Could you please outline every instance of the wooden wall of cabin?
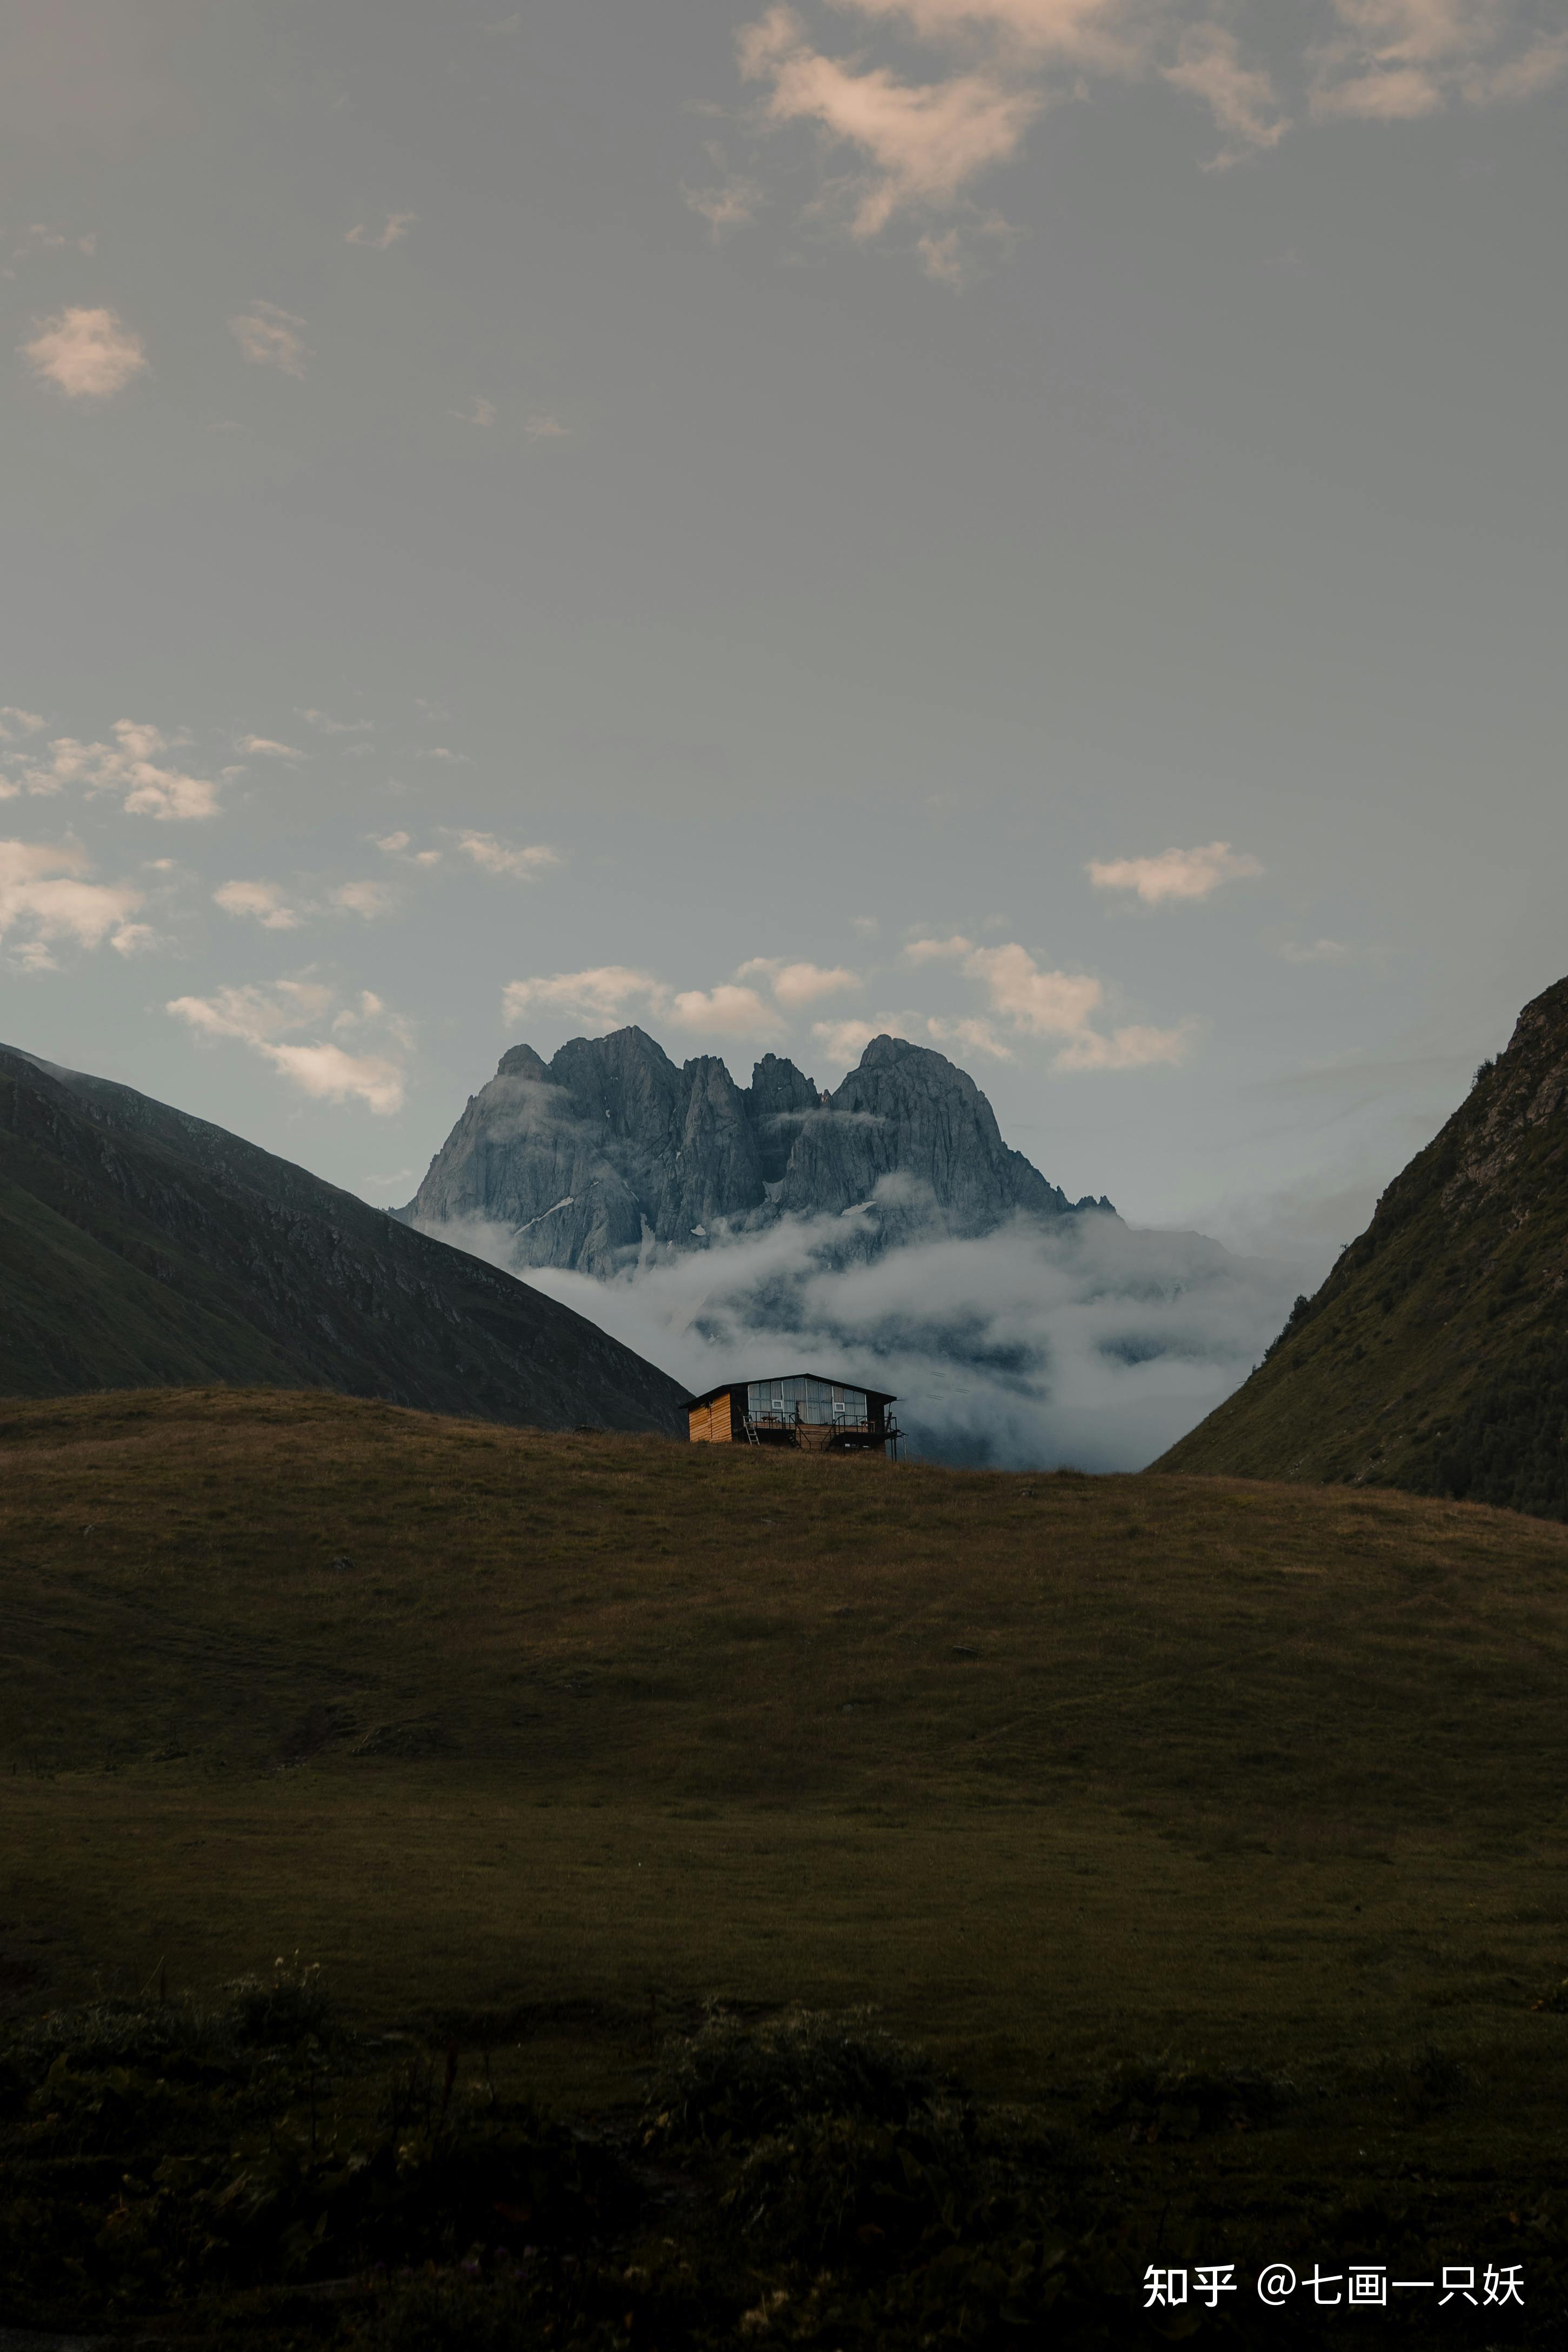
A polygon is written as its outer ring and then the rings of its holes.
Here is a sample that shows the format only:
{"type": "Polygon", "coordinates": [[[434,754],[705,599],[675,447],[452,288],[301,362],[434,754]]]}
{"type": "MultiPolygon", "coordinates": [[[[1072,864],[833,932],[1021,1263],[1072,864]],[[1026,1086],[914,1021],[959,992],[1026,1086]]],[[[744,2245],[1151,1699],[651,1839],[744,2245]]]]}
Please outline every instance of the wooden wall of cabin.
{"type": "Polygon", "coordinates": [[[735,1438],[730,1393],[723,1392],[707,1403],[689,1408],[689,1437],[693,1443],[733,1443],[735,1438]]]}

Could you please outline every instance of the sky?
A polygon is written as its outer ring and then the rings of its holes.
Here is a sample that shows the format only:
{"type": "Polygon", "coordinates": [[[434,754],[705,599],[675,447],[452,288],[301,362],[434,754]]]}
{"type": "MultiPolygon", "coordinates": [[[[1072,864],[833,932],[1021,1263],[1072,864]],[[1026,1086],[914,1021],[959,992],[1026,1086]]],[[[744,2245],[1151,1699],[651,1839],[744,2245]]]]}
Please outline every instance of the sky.
{"type": "Polygon", "coordinates": [[[1195,1229],[1321,1273],[1533,995],[1565,970],[1563,793],[1568,24],[1552,0],[800,0],[800,6],[428,0],[10,0],[0,15],[0,373],[7,557],[0,582],[0,1037],[200,1113],[380,1202],[402,1202],[503,1050],[641,1022],[674,1055],[785,1053],[831,1086],[880,1028],[936,1045],[975,1073],[1009,1139],[1071,1195],[1107,1193],[1134,1223],[1195,1229]]]}

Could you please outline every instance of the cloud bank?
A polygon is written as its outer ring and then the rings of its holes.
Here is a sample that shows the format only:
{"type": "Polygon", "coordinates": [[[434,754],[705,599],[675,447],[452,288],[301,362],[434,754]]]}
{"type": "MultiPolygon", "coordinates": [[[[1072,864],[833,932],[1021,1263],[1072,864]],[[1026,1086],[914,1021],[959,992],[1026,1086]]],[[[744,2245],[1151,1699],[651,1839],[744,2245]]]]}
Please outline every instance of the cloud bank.
{"type": "MultiPolygon", "coordinates": [[[[554,1269],[527,1268],[525,1278],[700,1391],[722,1380],[816,1368],[896,1393],[914,1451],[932,1459],[1016,1468],[1073,1465],[1103,1471],[1140,1468],[1202,1417],[1243,1379],[1288,1315],[1296,1270],[1236,1255],[1197,1234],[1133,1231],[1113,1216],[1087,1214],[1050,1228],[1023,1221],[981,1239],[914,1241],[867,1261],[848,1256],[843,1218],[798,1219],[607,1281],[554,1269]]],[[[508,1270],[510,1237],[505,1228],[472,1223],[428,1229],[508,1270]]]]}

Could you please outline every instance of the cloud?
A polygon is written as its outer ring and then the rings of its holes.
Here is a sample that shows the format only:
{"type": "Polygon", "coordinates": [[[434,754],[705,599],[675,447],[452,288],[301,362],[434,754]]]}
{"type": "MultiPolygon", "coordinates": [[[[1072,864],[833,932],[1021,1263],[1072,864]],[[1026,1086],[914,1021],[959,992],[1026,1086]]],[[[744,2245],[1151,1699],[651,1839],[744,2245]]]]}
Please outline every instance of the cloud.
{"type": "Polygon", "coordinates": [[[822,1020],[812,1024],[812,1037],[832,1062],[847,1065],[855,1063],[873,1036],[879,1033],[876,1027],[862,1020],[850,1019],[822,1020]]]}
{"type": "Polygon", "coordinates": [[[37,252],[57,252],[69,247],[89,257],[96,252],[97,236],[92,232],[78,235],[44,224],[33,223],[21,232],[12,250],[12,260],[20,262],[37,252]]]}
{"type": "Polygon", "coordinates": [[[662,1009],[669,1000],[669,990],[653,975],[633,969],[612,965],[509,982],[502,995],[503,1021],[513,1027],[533,1012],[617,1024],[630,1008],[639,1004],[651,1011],[662,1009]]]}
{"type": "Polygon", "coordinates": [[[302,761],[311,755],[280,741],[251,734],[239,738],[236,748],[246,756],[272,758],[291,761],[302,761]]]}
{"type": "Polygon", "coordinates": [[[787,962],[779,959],[754,958],[739,966],[735,978],[742,982],[757,976],[769,980],[777,1003],[792,1011],[802,1009],[825,998],[862,987],[861,976],[843,967],[823,968],[808,961],[787,962]]]}
{"type": "Polygon", "coordinates": [[[495,404],[487,398],[476,394],[466,407],[449,412],[455,419],[483,427],[492,427],[497,420],[497,411],[495,404]]]}
{"type": "Polygon", "coordinates": [[[372,730],[374,722],[367,718],[348,721],[340,720],[323,711],[301,707],[295,712],[318,731],[331,736],[361,734],[372,730]]]}
{"type": "Polygon", "coordinates": [[[525,436],[531,441],[561,437],[570,437],[572,428],[561,423],[554,415],[534,410],[528,413],[524,421],[525,436]]]}
{"type": "Polygon", "coordinates": [[[851,917],[851,926],[862,938],[871,940],[876,939],[880,930],[880,920],[873,916],[862,914],[851,917]]]}
{"type": "Polygon", "coordinates": [[[112,397],[149,367],[141,337],[125,326],[118,312],[109,308],[69,307],[41,322],[32,339],[20,347],[35,375],[73,401],[98,402],[112,397]]]}
{"type": "MultiPolygon", "coordinates": [[[[812,212],[843,218],[852,237],[868,241],[901,215],[951,216],[921,228],[912,248],[927,277],[952,287],[962,285],[983,253],[975,234],[1005,241],[1018,234],[1003,221],[977,219],[972,192],[984,173],[1017,162],[1032,122],[1049,104],[1090,96],[1097,84],[1158,82],[1207,105],[1222,137],[1203,168],[1218,170],[1275,149],[1301,113],[1315,121],[1412,121],[1456,104],[1479,107],[1524,101],[1568,78],[1568,32],[1557,0],[1320,0],[1280,18],[1291,30],[1271,71],[1242,49],[1234,5],[1206,11],[1194,0],[829,0],[841,22],[946,52],[946,70],[932,80],[911,79],[872,51],[828,55],[796,6],[774,4],[737,35],[740,75],[767,89],[754,120],[765,131],[808,123],[818,131],[823,178],[812,212]]],[[[716,147],[714,182],[681,193],[718,235],[753,216],[763,200],[759,185],[732,173],[716,147]]]]}
{"type": "Polygon", "coordinates": [[[1168,1030],[1136,1024],[1119,1027],[1107,1036],[1087,1030],[1071,1039],[1056,1056],[1054,1066],[1062,1071],[1136,1069],[1157,1065],[1176,1065],[1185,1060],[1196,1035],[1196,1025],[1188,1020],[1168,1030]]]}
{"type": "Polygon", "coordinates": [[[457,847],[481,869],[491,874],[521,880],[532,880],[542,872],[561,864],[559,853],[543,845],[513,846],[504,843],[493,835],[469,830],[456,834],[457,847]]]}
{"type": "Polygon", "coordinates": [[[42,731],[47,723],[45,718],[15,706],[0,706],[0,741],[16,740],[20,736],[42,731]]]}
{"type": "Polygon", "coordinates": [[[1321,938],[1309,944],[1289,941],[1282,942],[1279,951],[1283,960],[1294,965],[1324,964],[1342,965],[1357,960],[1367,952],[1330,938],[1321,938]]]}
{"type": "Polygon", "coordinates": [[[65,942],[92,950],[106,942],[125,955],[152,943],[149,929],[128,919],[142,904],[141,893],[130,884],[99,885],[82,878],[91,865],[83,849],[73,844],[42,844],[0,840],[0,941],[19,935],[8,950],[13,961],[26,970],[56,969],[53,947],[65,942]]]}
{"type": "Polygon", "coordinates": [[[1524,100],[1556,84],[1568,71],[1568,29],[1541,32],[1530,11],[1510,0],[1332,0],[1338,31],[1313,52],[1315,73],[1309,103],[1314,118],[1409,122],[1439,112],[1452,101],[1484,106],[1524,100]]]}
{"type": "MultiPolygon", "coordinates": [[[[387,1115],[402,1108],[405,1077],[397,1062],[383,1055],[354,1055],[331,1041],[295,1042],[289,1033],[320,1028],[334,1003],[334,991],[310,980],[285,981],[267,986],[252,985],[220,988],[208,997],[184,996],[170,1001],[164,1008],[205,1040],[235,1039],[243,1042],[303,1093],[319,1101],[361,1101],[374,1113],[387,1115]]],[[[363,1018],[366,1003],[382,1013],[380,1000],[362,996],[357,1018],[363,1018]]]]}
{"type": "Polygon", "coordinates": [[[1104,985],[1093,976],[1040,970],[1022,945],[1013,941],[993,949],[977,949],[963,961],[964,973],[986,984],[992,1013],[1018,1034],[1064,1039],[1052,1066],[1062,1073],[1095,1069],[1127,1069],[1180,1062],[1189,1050],[1196,1031],[1188,1021],[1169,1029],[1128,1024],[1106,1034],[1092,1027],[1093,1016],[1103,1008],[1104,985]]]}
{"type": "Polygon", "coordinates": [[[959,934],[944,939],[930,937],[919,939],[907,943],[904,950],[906,957],[917,964],[941,961],[958,961],[973,952],[973,943],[959,934]]]}
{"type": "Polygon", "coordinates": [[[385,855],[407,863],[429,866],[442,862],[444,853],[438,849],[430,848],[415,851],[412,850],[412,836],[405,831],[401,830],[385,836],[371,836],[376,845],[385,855]]]}
{"type": "Polygon", "coordinates": [[[160,820],[200,820],[217,814],[217,787],[213,782],[192,776],[177,767],[158,764],[158,757],[172,748],[171,740],[153,726],[121,719],[112,725],[115,744],[83,743],[70,738],[55,739],[48,746],[48,761],[26,769],[23,778],[29,792],[49,795],[76,782],[85,782],[91,791],[121,791],[127,814],[150,815],[160,820]]]}
{"type": "Polygon", "coordinates": [[[991,1022],[980,1017],[943,1018],[933,1016],[926,1020],[927,1034],[936,1042],[955,1044],[970,1053],[977,1053],[1000,1060],[1013,1059],[1012,1049],[998,1037],[991,1022]]]}
{"type": "Polygon", "coordinates": [[[688,208],[706,220],[716,241],[731,230],[752,222],[764,201],[764,192],[758,183],[729,170],[722,148],[716,142],[707,142],[706,152],[718,176],[716,182],[706,186],[695,188],[681,184],[681,194],[688,208]]]}
{"type": "Polygon", "coordinates": [[[1168,849],[1156,856],[1090,862],[1087,870],[1096,888],[1133,891],[1145,904],[1154,905],[1171,900],[1201,900],[1228,880],[1259,877],[1264,870],[1260,862],[1249,854],[1234,852],[1228,843],[1218,841],[1194,850],[1168,849]]]}
{"type": "Polygon", "coordinates": [[[348,882],[332,889],[329,894],[330,903],[344,912],[355,914],[369,922],[394,912],[401,902],[397,889],[387,882],[367,879],[348,882]]]}
{"type": "Polygon", "coordinates": [[[1176,63],[1161,68],[1163,79],[1173,87],[1197,97],[1208,105],[1217,125],[1228,141],[1210,161],[1208,169],[1224,168],[1248,153],[1273,148],[1283,136],[1288,124],[1269,73],[1243,63],[1235,33],[1221,26],[1205,23],[1188,27],[1179,39],[1176,63]]]}
{"type": "Polygon", "coordinates": [[[214,903],[234,917],[254,919],[267,929],[287,930],[298,928],[302,917],[285,902],[279,886],[269,882],[236,879],[224,883],[213,894],[214,903]]]}
{"type": "Polygon", "coordinates": [[[446,764],[473,764],[470,756],[454,751],[444,745],[417,749],[414,754],[416,758],[429,760],[446,764]]]}
{"type": "Polygon", "coordinates": [[[346,233],[345,241],[351,245],[370,247],[382,252],[405,237],[418,216],[412,212],[389,214],[382,229],[376,232],[364,225],[358,225],[346,233]]]}
{"type": "Polygon", "coordinates": [[[1135,74],[1143,68],[1159,37],[1164,9],[1147,0],[835,0],[845,10],[873,18],[902,20],[917,37],[948,44],[977,35],[988,37],[986,45],[1020,63],[1051,61],[1106,74],[1135,74]]]}
{"type": "Polygon", "coordinates": [[[227,323],[246,362],[270,368],[302,380],[309,351],[303,339],[304,320],[268,301],[254,300],[250,310],[231,319],[227,323]]]}
{"type": "MultiPolygon", "coordinates": [[[[841,1218],[787,1219],[762,1233],[714,1240],[702,1253],[652,1258],[608,1281],[551,1268],[516,1265],[517,1274],[699,1391],[747,1366],[760,1372],[810,1364],[898,1395],[898,1412],[917,1455],[978,1465],[1042,1469],[1067,1464],[1100,1471],[1141,1469],[1236,1387],[1281,1327],[1299,1283],[1297,1268],[1234,1256],[1199,1234],[1135,1231],[1102,1213],[1043,1227],[1024,1220],[981,1239],[918,1238],[870,1258],[848,1245],[841,1218]]],[[[511,1269],[510,1230],[476,1223],[430,1227],[439,1237],[511,1269]]]]}
{"type": "Polygon", "coordinates": [[[830,143],[859,151],[863,174],[851,192],[849,234],[860,240],[875,236],[900,211],[950,207],[986,171],[1014,157],[1044,103],[1043,93],[1030,87],[1010,87],[992,70],[960,72],[939,83],[915,85],[901,81],[886,68],[849,66],[811,47],[800,17],[788,5],[775,5],[739,35],[738,50],[742,77],[772,85],[762,113],[774,126],[804,121],[818,124],[830,143]]]}
{"type": "Polygon", "coordinates": [[[754,988],[723,982],[709,991],[694,990],[676,993],[671,1002],[671,1017],[682,1027],[722,1037],[764,1039],[779,1034],[784,1025],[778,1013],[763,1002],[754,988]]]}

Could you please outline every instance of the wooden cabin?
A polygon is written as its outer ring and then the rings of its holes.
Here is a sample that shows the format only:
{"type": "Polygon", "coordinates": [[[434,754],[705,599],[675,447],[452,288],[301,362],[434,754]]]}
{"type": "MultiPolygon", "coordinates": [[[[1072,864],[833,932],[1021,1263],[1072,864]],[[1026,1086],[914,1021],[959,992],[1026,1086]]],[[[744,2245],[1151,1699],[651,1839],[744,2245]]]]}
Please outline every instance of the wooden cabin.
{"type": "Polygon", "coordinates": [[[727,1382],[686,1401],[690,1442],[787,1446],[816,1452],[891,1452],[895,1460],[901,1430],[890,1409],[897,1400],[891,1394],[814,1375],[799,1374],[742,1382],[727,1382]]]}

